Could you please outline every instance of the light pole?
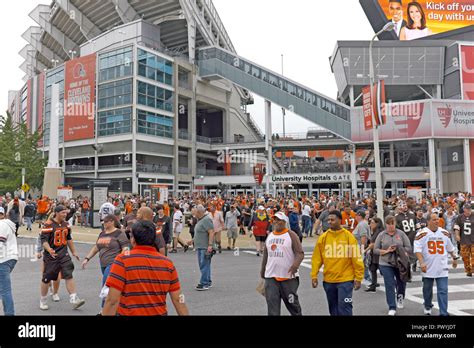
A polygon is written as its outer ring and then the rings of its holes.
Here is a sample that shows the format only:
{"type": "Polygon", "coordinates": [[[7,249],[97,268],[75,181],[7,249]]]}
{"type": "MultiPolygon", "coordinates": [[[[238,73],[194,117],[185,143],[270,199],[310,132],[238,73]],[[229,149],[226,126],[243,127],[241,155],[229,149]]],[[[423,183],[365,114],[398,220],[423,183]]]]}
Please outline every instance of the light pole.
{"type": "Polygon", "coordinates": [[[377,217],[384,221],[383,196],[382,180],[381,165],[380,157],[379,134],[379,127],[375,119],[375,116],[373,112],[373,104],[375,101],[373,88],[375,83],[375,72],[373,58],[373,44],[375,39],[381,34],[388,31],[394,30],[395,26],[393,22],[389,22],[384,26],[382,30],[375,34],[370,43],[369,48],[370,87],[371,95],[371,104],[373,116],[373,135],[374,149],[375,165],[376,187],[376,195],[377,217]]]}
{"type": "MultiPolygon", "coordinates": [[[[282,108],[283,118],[283,138],[286,138],[286,112],[285,108],[282,108]]],[[[284,56],[282,53],[281,57],[282,75],[283,77],[284,75],[284,56]]]]}

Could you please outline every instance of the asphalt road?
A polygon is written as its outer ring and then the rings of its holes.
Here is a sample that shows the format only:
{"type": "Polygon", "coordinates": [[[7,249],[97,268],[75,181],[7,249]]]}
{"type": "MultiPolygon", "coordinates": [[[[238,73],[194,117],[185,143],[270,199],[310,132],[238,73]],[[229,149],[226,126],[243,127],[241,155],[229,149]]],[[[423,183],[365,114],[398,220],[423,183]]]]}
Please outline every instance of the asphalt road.
{"type": "MultiPolygon", "coordinates": [[[[178,271],[186,303],[192,315],[266,315],[266,303],[264,298],[255,291],[259,280],[259,273],[261,258],[253,254],[251,250],[240,250],[238,254],[227,250],[215,256],[212,262],[212,270],[213,288],[206,292],[198,292],[194,289],[200,278],[196,254],[191,251],[172,255],[172,259],[178,271]]],[[[99,311],[101,274],[97,257],[90,262],[87,270],[80,269],[80,263],[76,262],[75,277],[79,296],[86,300],[86,304],[78,310],[74,311],[69,303],[69,298],[63,281],[60,290],[61,301],[57,304],[49,300],[50,307],[49,311],[44,312],[39,309],[39,293],[41,274],[41,262],[32,262],[34,247],[34,239],[20,238],[19,241],[23,255],[13,273],[12,282],[16,311],[16,315],[96,315],[99,311]]],[[[310,278],[310,260],[312,248],[305,247],[306,257],[300,270],[301,276],[300,280],[299,297],[304,315],[328,315],[327,303],[324,291],[321,286],[317,289],[312,289],[310,278]]],[[[450,281],[450,310],[453,315],[474,315],[474,283],[472,278],[465,277],[462,268],[453,272],[450,281]]],[[[353,294],[354,315],[366,315],[375,316],[386,315],[388,311],[383,290],[383,283],[379,281],[382,286],[377,293],[366,293],[361,290],[353,294]]],[[[420,275],[417,273],[414,282],[408,285],[405,309],[399,311],[396,315],[423,315],[420,275]]],[[[84,258],[92,245],[76,243],[79,255],[84,258]]],[[[176,314],[169,300],[169,315],[176,314]]],[[[288,315],[286,308],[282,305],[282,315],[288,315]]]]}

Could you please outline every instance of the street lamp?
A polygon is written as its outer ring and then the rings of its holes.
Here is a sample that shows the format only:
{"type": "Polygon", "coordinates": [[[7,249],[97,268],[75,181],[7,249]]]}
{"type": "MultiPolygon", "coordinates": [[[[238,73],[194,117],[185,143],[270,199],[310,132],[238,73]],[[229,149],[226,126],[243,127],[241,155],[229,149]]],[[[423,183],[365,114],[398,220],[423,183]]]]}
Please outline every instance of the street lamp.
{"type": "MultiPolygon", "coordinates": [[[[377,123],[374,116],[373,119],[373,135],[374,149],[375,165],[376,187],[376,195],[377,217],[384,221],[383,198],[382,178],[381,167],[380,155],[379,136],[379,131],[377,123]]],[[[375,34],[370,43],[369,48],[370,87],[371,95],[371,100],[373,104],[375,99],[373,93],[373,87],[375,83],[375,72],[373,58],[373,44],[376,38],[382,33],[394,30],[395,26],[394,22],[389,22],[384,26],[382,30],[375,34]]],[[[373,111],[373,105],[372,105],[372,113],[373,111]]]]}

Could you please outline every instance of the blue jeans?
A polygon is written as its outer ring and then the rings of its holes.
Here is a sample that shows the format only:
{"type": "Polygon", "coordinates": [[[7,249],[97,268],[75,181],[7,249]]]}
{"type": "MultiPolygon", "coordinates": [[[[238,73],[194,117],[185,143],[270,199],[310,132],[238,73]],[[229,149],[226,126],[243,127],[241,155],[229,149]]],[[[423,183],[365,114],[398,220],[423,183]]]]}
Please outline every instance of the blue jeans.
{"type": "Polygon", "coordinates": [[[33,224],[34,217],[24,217],[25,222],[27,229],[31,229],[32,228],[32,224],[33,224]]]}
{"type": "MultiPolygon", "coordinates": [[[[103,275],[102,282],[102,288],[105,285],[111,269],[112,265],[112,264],[106,267],[102,267],[101,270],[103,275]]],[[[105,303],[105,299],[102,299],[101,308],[103,308],[105,303]]]]}
{"type": "Polygon", "coordinates": [[[211,275],[211,259],[206,258],[205,253],[206,255],[207,249],[197,249],[197,253],[200,271],[201,273],[200,284],[204,286],[208,286],[212,284],[211,275]]]}
{"type": "Polygon", "coordinates": [[[365,253],[363,254],[364,268],[364,279],[367,281],[372,282],[371,275],[369,269],[370,268],[366,266],[366,262],[367,254],[365,253]]]}
{"type": "Polygon", "coordinates": [[[13,316],[15,315],[13,298],[11,286],[11,274],[17,262],[16,260],[10,260],[0,264],[0,296],[2,300],[3,307],[5,316],[13,316]]]}
{"type": "Polygon", "coordinates": [[[89,221],[89,211],[82,211],[81,214],[81,226],[84,226],[85,224],[86,228],[89,224],[90,226],[89,221]]]}
{"type": "Polygon", "coordinates": [[[441,316],[448,316],[448,277],[441,278],[422,278],[423,286],[423,291],[424,305],[425,309],[431,309],[433,306],[432,302],[433,294],[433,284],[436,279],[437,292],[437,296],[440,313],[441,316]]]}
{"type": "Polygon", "coordinates": [[[310,234],[311,230],[311,218],[308,216],[302,216],[303,234],[305,234],[307,236],[310,234]]]}
{"type": "Polygon", "coordinates": [[[401,296],[405,298],[406,283],[401,280],[399,271],[397,268],[390,266],[379,265],[380,272],[381,272],[384,279],[385,286],[386,300],[390,310],[396,310],[396,302],[395,291],[397,296],[401,296]]]}
{"type": "Polygon", "coordinates": [[[326,294],[329,307],[329,311],[331,316],[353,316],[352,294],[353,296],[354,281],[338,283],[328,283],[324,282],[323,285],[326,294]]]}

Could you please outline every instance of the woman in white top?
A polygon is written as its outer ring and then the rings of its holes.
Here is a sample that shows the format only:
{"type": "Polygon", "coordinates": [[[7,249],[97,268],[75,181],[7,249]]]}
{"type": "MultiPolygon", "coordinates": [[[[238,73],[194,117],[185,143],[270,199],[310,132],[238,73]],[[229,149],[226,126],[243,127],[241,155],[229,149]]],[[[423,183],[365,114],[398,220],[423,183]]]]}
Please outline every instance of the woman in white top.
{"type": "Polygon", "coordinates": [[[407,26],[401,29],[400,36],[400,40],[412,40],[432,35],[432,31],[426,27],[426,17],[422,7],[418,2],[412,2],[408,4],[408,22],[407,26]]]}

